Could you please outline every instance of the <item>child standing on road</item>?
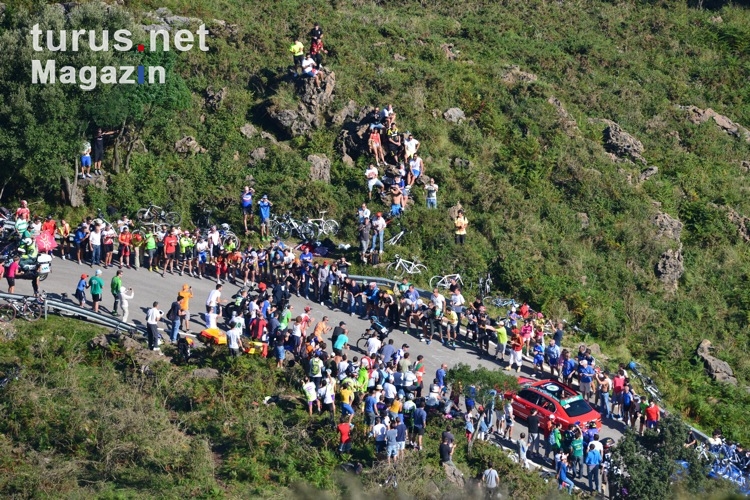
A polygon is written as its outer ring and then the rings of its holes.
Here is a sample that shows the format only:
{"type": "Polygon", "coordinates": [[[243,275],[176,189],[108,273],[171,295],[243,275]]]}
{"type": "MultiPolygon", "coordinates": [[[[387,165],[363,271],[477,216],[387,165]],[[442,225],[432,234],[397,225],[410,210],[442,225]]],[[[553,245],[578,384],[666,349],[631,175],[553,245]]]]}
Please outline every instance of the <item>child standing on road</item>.
{"type": "Polygon", "coordinates": [[[79,307],[84,307],[86,300],[85,295],[85,291],[88,286],[87,282],[88,276],[87,274],[82,274],[79,281],[74,295],[79,302],[79,307]]]}

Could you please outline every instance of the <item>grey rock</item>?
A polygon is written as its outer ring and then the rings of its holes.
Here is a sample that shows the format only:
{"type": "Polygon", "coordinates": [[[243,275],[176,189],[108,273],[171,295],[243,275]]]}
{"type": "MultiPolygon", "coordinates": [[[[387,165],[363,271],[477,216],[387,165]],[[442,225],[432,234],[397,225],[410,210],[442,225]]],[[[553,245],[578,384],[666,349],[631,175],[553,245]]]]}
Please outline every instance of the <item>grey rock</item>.
{"type": "Polygon", "coordinates": [[[687,112],[689,121],[694,124],[701,124],[709,120],[713,120],[718,127],[726,133],[733,136],[744,140],[750,144],[750,130],[735,122],[727,117],[716,112],[711,107],[704,110],[691,105],[692,106],[678,106],[678,108],[687,112]]]}
{"type": "Polygon", "coordinates": [[[255,149],[250,153],[250,157],[248,161],[248,165],[254,166],[265,160],[267,156],[265,147],[260,147],[255,149]]]}
{"type": "Polygon", "coordinates": [[[740,166],[741,170],[746,173],[750,172],[750,161],[741,161],[740,166]]]}
{"type": "Polygon", "coordinates": [[[352,100],[349,100],[347,105],[333,115],[332,121],[333,125],[339,126],[343,125],[346,120],[352,119],[358,115],[360,111],[360,108],[356,102],[352,100]]]}
{"type": "Polygon", "coordinates": [[[452,166],[455,168],[460,168],[464,169],[473,167],[472,166],[472,162],[470,160],[456,157],[457,158],[454,158],[452,162],[452,166]]]}
{"type": "Polygon", "coordinates": [[[742,215],[733,209],[729,207],[722,207],[727,210],[727,216],[730,222],[736,226],[741,237],[745,242],[750,242],[750,218],[742,215]]]}
{"type": "Polygon", "coordinates": [[[309,136],[314,130],[325,126],[325,118],[333,101],[336,80],[335,73],[324,67],[322,73],[321,87],[317,88],[311,78],[297,78],[295,85],[295,90],[300,100],[296,109],[288,109],[282,108],[271,101],[267,103],[266,109],[269,117],[276,125],[292,136],[298,136],[302,135],[309,136]]]}
{"type": "Polygon", "coordinates": [[[214,368],[199,368],[191,372],[191,377],[198,379],[205,379],[210,380],[217,379],[221,376],[218,370],[214,368]]]}
{"type": "Polygon", "coordinates": [[[202,20],[198,18],[193,18],[184,16],[173,15],[169,16],[166,16],[162,19],[170,26],[175,26],[173,27],[182,26],[187,26],[193,24],[201,24],[202,20]]]}
{"type": "Polygon", "coordinates": [[[604,149],[620,158],[629,158],[633,160],[638,161],[645,165],[647,161],[643,158],[644,146],[640,141],[630,134],[625,131],[616,123],[610,120],[600,120],[608,125],[603,132],[604,149]]]}
{"type": "Polygon", "coordinates": [[[348,167],[355,167],[355,163],[351,156],[347,154],[343,154],[342,157],[342,162],[348,167]]]}
{"type": "Polygon", "coordinates": [[[683,223],[676,219],[672,218],[669,214],[663,212],[659,212],[652,216],[651,221],[653,224],[657,226],[657,230],[656,237],[663,237],[679,241],[681,236],[681,232],[683,228],[683,223]]]}
{"type": "Polygon", "coordinates": [[[276,138],[276,137],[269,133],[264,131],[262,131],[260,135],[262,139],[266,140],[272,143],[273,144],[277,144],[278,142],[276,138]]]}
{"type": "Polygon", "coordinates": [[[407,60],[407,58],[397,53],[396,52],[393,56],[393,59],[396,61],[402,62],[407,60]]]}
{"type": "Polygon", "coordinates": [[[222,38],[235,43],[239,38],[239,30],[238,25],[229,23],[223,20],[213,19],[208,27],[209,35],[216,38],[222,38]]]}
{"type": "Polygon", "coordinates": [[[711,354],[713,347],[711,343],[708,339],[704,339],[699,345],[696,351],[697,356],[702,359],[707,372],[713,379],[719,382],[727,383],[733,385],[737,385],[738,381],[734,374],[730,365],[726,362],[717,358],[711,354]]]}
{"type": "Polygon", "coordinates": [[[453,44],[444,43],[439,47],[443,52],[448,60],[452,61],[456,59],[460,51],[456,50],[453,44]]]}
{"type": "Polygon", "coordinates": [[[310,171],[310,179],[314,181],[322,181],[330,184],[330,177],[331,163],[325,154],[317,155],[312,154],[307,157],[307,161],[311,164],[310,171]]]}
{"type": "Polygon", "coordinates": [[[175,142],[174,148],[176,152],[181,153],[188,154],[205,153],[207,150],[199,145],[195,138],[191,136],[186,136],[181,139],[175,142]]]}
{"type": "Polygon", "coordinates": [[[576,214],[581,226],[581,229],[586,229],[589,227],[590,223],[589,217],[587,213],[583,212],[580,212],[576,214]]]}
{"type": "Polygon", "coordinates": [[[155,31],[171,31],[171,28],[166,24],[150,24],[148,25],[141,25],[141,27],[144,31],[148,32],[155,31]]]}
{"type": "Polygon", "coordinates": [[[507,68],[503,75],[501,77],[501,81],[507,85],[514,86],[520,83],[532,83],[537,81],[538,77],[534,74],[522,71],[521,71],[519,66],[514,65],[507,68]]]}
{"type": "Polygon", "coordinates": [[[206,105],[210,110],[217,111],[220,107],[222,102],[226,97],[228,92],[226,87],[224,87],[219,90],[215,90],[211,87],[206,89],[206,100],[205,98],[206,105]]]}
{"type": "Polygon", "coordinates": [[[369,127],[369,123],[366,118],[368,113],[375,109],[371,107],[364,107],[360,111],[356,119],[348,120],[343,123],[342,128],[336,140],[336,150],[343,158],[348,157],[352,159],[361,157],[370,155],[368,142],[370,132],[369,127]]]}
{"type": "Polygon", "coordinates": [[[459,108],[453,107],[455,108],[450,108],[443,113],[444,119],[449,122],[458,124],[462,122],[466,119],[465,113],[459,108]]]}
{"type": "Polygon", "coordinates": [[[442,464],[446,475],[447,480],[451,483],[460,488],[464,488],[465,484],[465,478],[463,473],[456,467],[452,465],[446,464],[442,464]]]}
{"type": "Polygon", "coordinates": [[[639,181],[642,182],[657,174],[658,172],[658,168],[654,166],[650,166],[640,172],[639,177],[639,181]]]}
{"type": "Polygon", "coordinates": [[[241,134],[247,138],[250,139],[256,135],[257,134],[257,130],[252,124],[248,123],[245,123],[240,129],[241,134]]]}
{"type": "Polygon", "coordinates": [[[547,102],[555,108],[560,119],[560,122],[563,128],[570,136],[575,136],[579,129],[576,121],[564,107],[559,99],[553,96],[548,98],[547,102]]]}
{"type": "Polygon", "coordinates": [[[682,248],[681,245],[677,250],[669,249],[662,254],[655,268],[655,273],[657,277],[665,286],[668,291],[676,291],[677,289],[679,280],[684,272],[684,266],[683,257],[681,252],[682,248]]]}

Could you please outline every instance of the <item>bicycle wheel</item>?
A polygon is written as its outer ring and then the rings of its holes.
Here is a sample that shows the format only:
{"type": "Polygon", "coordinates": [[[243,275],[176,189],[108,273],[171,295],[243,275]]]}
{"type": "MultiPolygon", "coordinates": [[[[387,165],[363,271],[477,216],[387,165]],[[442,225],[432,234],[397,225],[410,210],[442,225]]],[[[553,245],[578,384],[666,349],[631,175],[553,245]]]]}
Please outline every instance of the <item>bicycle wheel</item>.
{"type": "Polygon", "coordinates": [[[439,285],[440,281],[444,278],[441,276],[436,275],[431,278],[429,282],[430,286],[430,288],[434,288],[439,285]]]}
{"type": "Polygon", "coordinates": [[[315,239],[316,233],[315,229],[312,224],[305,223],[300,225],[298,229],[299,236],[304,240],[311,240],[315,239]]]}
{"type": "Polygon", "coordinates": [[[33,322],[41,318],[43,314],[43,309],[42,305],[36,302],[31,302],[26,305],[24,317],[27,321],[33,322]]]}
{"type": "Polygon", "coordinates": [[[400,267],[396,262],[390,262],[386,268],[386,273],[390,276],[396,276],[400,277],[404,275],[404,269],[401,265],[400,267]]]}
{"type": "Polygon", "coordinates": [[[137,211],[136,216],[137,220],[144,221],[149,221],[153,218],[150,214],[149,209],[145,208],[142,208],[137,211]]]}
{"type": "Polygon", "coordinates": [[[11,305],[7,303],[0,305],[0,323],[7,323],[15,319],[16,311],[11,305]]]}
{"type": "Polygon", "coordinates": [[[340,228],[339,223],[333,219],[329,219],[322,223],[322,229],[323,233],[335,235],[339,232],[340,228]]]}
{"type": "Polygon", "coordinates": [[[275,228],[277,229],[276,236],[277,236],[283,239],[288,239],[291,235],[291,228],[285,223],[281,223],[275,228]]]}
{"type": "Polygon", "coordinates": [[[235,234],[231,233],[227,233],[222,240],[222,246],[226,249],[237,250],[239,247],[239,240],[235,234]]]}
{"type": "Polygon", "coordinates": [[[413,272],[409,274],[419,274],[423,272],[427,273],[427,268],[425,265],[421,264],[415,264],[413,270],[413,272]]]}
{"type": "Polygon", "coordinates": [[[46,280],[49,274],[50,273],[45,273],[40,275],[39,276],[39,280],[40,282],[46,280]]]}
{"type": "Polygon", "coordinates": [[[165,222],[170,225],[179,225],[181,221],[181,216],[179,213],[175,212],[167,212],[164,217],[165,222]]]}
{"type": "Polygon", "coordinates": [[[364,353],[366,352],[367,342],[370,339],[364,338],[366,337],[362,337],[357,341],[356,346],[358,350],[364,353]]]}

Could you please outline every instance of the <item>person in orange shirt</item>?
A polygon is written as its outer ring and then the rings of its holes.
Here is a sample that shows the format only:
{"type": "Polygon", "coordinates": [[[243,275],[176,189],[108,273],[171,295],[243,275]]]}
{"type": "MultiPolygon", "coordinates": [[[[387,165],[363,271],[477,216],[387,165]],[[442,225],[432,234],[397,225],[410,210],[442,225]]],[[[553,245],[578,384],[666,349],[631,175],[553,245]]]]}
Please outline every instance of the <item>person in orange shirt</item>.
{"type": "Polygon", "coordinates": [[[187,284],[184,284],[181,291],[177,293],[180,300],[180,309],[186,313],[181,317],[182,323],[182,327],[186,332],[190,332],[189,326],[190,320],[189,305],[189,301],[193,296],[192,287],[187,284]]]}
{"type": "Polygon", "coordinates": [[[56,229],[56,222],[53,218],[52,215],[47,215],[45,222],[42,225],[42,232],[48,232],[52,234],[54,234],[56,229]]]}
{"type": "Polygon", "coordinates": [[[647,407],[645,411],[646,428],[651,429],[655,429],[658,427],[658,423],[660,419],[660,409],[655,403],[653,399],[650,399],[647,407]]]}
{"type": "Polygon", "coordinates": [[[324,316],[321,321],[317,323],[314,329],[314,336],[317,338],[318,342],[322,342],[324,335],[331,331],[331,327],[327,324],[329,319],[328,316],[324,316]]]}
{"type": "Polygon", "coordinates": [[[161,276],[164,277],[165,272],[173,273],[173,268],[176,261],[176,251],[178,243],[178,239],[173,229],[169,234],[165,236],[163,241],[164,247],[165,264],[162,270],[161,276]]]}
{"type": "Polygon", "coordinates": [[[119,268],[123,268],[123,259],[125,262],[125,266],[130,269],[130,260],[132,241],[133,236],[130,232],[128,227],[126,225],[120,234],[118,238],[119,244],[119,268]]]}

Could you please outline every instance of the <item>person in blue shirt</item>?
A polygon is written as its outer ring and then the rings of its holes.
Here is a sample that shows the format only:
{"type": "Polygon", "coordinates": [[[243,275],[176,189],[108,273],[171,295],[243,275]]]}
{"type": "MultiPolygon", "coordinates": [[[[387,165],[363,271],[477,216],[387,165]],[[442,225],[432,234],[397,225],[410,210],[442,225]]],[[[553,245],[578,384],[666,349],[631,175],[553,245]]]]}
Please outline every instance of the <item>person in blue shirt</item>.
{"type": "Polygon", "coordinates": [[[541,343],[539,342],[534,345],[533,352],[533,356],[534,374],[543,373],[544,355],[544,349],[541,343]]]}
{"type": "Polygon", "coordinates": [[[590,366],[587,360],[583,359],[580,362],[578,370],[579,375],[580,391],[585,399],[588,401],[591,397],[593,393],[592,388],[592,381],[595,374],[594,367],[590,366]]]}
{"type": "Polygon", "coordinates": [[[572,377],[576,370],[577,364],[575,360],[570,358],[570,355],[567,349],[562,351],[562,370],[563,382],[568,385],[570,385],[572,381],[572,377]]]}
{"type": "Polygon", "coordinates": [[[79,303],[79,307],[84,307],[86,302],[85,293],[86,288],[88,288],[88,282],[87,284],[88,274],[82,274],[76,288],[75,296],[79,303]]]}
{"type": "Polygon", "coordinates": [[[376,405],[377,401],[373,394],[375,389],[370,387],[368,396],[364,400],[364,408],[366,424],[369,428],[374,425],[376,416],[376,405]]]}
{"type": "Polygon", "coordinates": [[[258,202],[259,209],[260,219],[261,241],[269,241],[269,223],[271,208],[274,204],[268,200],[268,196],[264,194],[259,203],[258,202]]]}
{"type": "Polygon", "coordinates": [[[587,472],[589,487],[590,490],[598,492],[600,491],[600,467],[602,460],[601,454],[593,443],[591,443],[585,459],[585,463],[587,466],[587,472]]]}
{"type": "Polygon", "coordinates": [[[76,249],[76,255],[79,265],[81,265],[85,246],[85,242],[87,238],[87,234],[84,228],[83,224],[80,224],[76,230],[74,236],[74,242],[76,249]]]}
{"type": "Polygon", "coordinates": [[[436,371],[436,378],[438,385],[440,387],[441,391],[445,385],[445,380],[447,373],[447,368],[448,368],[447,364],[443,363],[440,368],[436,371]]]}
{"type": "Polygon", "coordinates": [[[368,287],[365,291],[364,294],[367,300],[366,311],[365,315],[369,316],[374,315],[378,316],[379,290],[378,286],[375,282],[371,282],[368,287]]]}
{"type": "Polygon", "coordinates": [[[550,366],[550,371],[552,376],[559,376],[559,369],[560,347],[556,343],[553,338],[548,345],[545,350],[545,355],[546,361],[550,366]]]}
{"type": "Polygon", "coordinates": [[[424,409],[425,405],[424,401],[420,401],[417,408],[414,412],[414,432],[416,436],[417,450],[423,450],[422,442],[423,436],[425,432],[426,426],[427,414],[424,409]]]}
{"type": "Polygon", "coordinates": [[[241,205],[244,218],[244,222],[245,234],[249,234],[248,223],[248,216],[250,219],[250,226],[252,226],[254,214],[253,213],[253,201],[254,189],[249,187],[250,186],[245,186],[242,194],[241,195],[241,205]]]}
{"type": "Polygon", "coordinates": [[[568,488],[568,494],[571,495],[574,487],[574,482],[567,477],[567,465],[568,461],[566,455],[562,455],[560,465],[558,468],[557,476],[559,486],[559,490],[562,490],[564,486],[568,488]]]}

